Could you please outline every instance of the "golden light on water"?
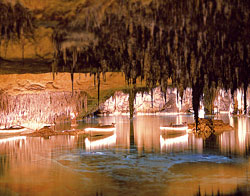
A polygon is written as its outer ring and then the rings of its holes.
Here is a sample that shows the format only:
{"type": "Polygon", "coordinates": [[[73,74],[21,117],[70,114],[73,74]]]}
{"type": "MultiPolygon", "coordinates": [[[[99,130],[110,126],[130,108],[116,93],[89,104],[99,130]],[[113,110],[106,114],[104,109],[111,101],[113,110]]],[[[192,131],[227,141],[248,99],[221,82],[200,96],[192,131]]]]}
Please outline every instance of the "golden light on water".
{"type": "Polygon", "coordinates": [[[22,143],[25,139],[26,141],[26,136],[15,136],[17,137],[12,137],[0,139],[0,144],[7,143],[7,142],[20,141],[20,139],[22,143]]]}
{"type": "Polygon", "coordinates": [[[113,147],[116,145],[116,140],[117,136],[115,132],[114,134],[108,137],[103,138],[92,141],[90,140],[92,139],[86,138],[85,141],[85,147],[87,151],[101,150],[101,149],[113,147]]]}
{"type": "MultiPolygon", "coordinates": [[[[31,194],[50,195],[55,192],[65,195],[72,193],[72,191],[84,193],[83,195],[94,195],[100,191],[105,195],[119,195],[119,190],[128,195],[133,190],[140,195],[146,195],[150,192],[169,195],[182,195],[193,196],[200,189],[202,195],[220,192],[225,194],[233,193],[238,186],[245,185],[248,177],[249,161],[235,162],[222,154],[235,153],[241,155],[245,152],[243,147],[248,145],[247,133],[238,132],[240,128],[249,130],[249,124],[248,119],[235,118],[236,131],[223,133],[218,139],[219,154],[206,154],[206,145],[203,139],[194,137],[191,133],[173,137],[169,137],[161,134],[160,126],[169,121],[176,122],[178,117],[140,116],[131,121],[126,117],[110,117],[100,118],[99,123],[108,124],[116,121],[116,130],[114,134],[100,137],[86,138],[82,136],[54,136],[47,138],[16,137],[11,139],[5,138],[0,139],[0,154],[6,156],[1,156],[0,177],[0,192],[2,187],[8,187],[8,190],[23,194],[31,194]],[[126,184],[126,189],[117,188],[119,181],[126,184]],[[135,179],[140,179],[139,183],[135,179]],[[246,139],[242,140],[245,135],[246,139]],[[153,126],[149,126],[153,122],[153,126]]],[[[187,122],[190,117],[183,116],[182,120],[187,122]]]]}
{"type": "Polygon", "coordinates": [[[235,131],[226,132],[222,133],[219,137],[220,148],[223,152],[227,152],[229,151],[233,153],[241,154],[242,155],[246,154],[246,152],[248,152],[250,137],[250,133],[249,135],[250,129],[249,125],[248,121],[249,121],[248,117],[239,117],[237,118],[229,117],[230,125],[234,127],[235,129],[235,131]]]}
{"type": "Polygon", "coordinates": [[[188,148],[188,134],[187,134],[173,138],[163,138],[161,134],[160,139],[160,141],[161,151],[165,151],[170,152],[174,150],[181,151],[183,151],[188,148]]]}

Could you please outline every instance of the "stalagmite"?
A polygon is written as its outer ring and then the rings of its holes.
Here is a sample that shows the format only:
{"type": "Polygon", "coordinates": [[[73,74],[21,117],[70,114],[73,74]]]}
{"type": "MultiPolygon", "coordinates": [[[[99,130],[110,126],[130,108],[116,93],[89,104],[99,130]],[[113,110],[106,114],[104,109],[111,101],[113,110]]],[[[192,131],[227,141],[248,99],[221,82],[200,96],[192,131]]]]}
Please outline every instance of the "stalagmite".
{"type": "Polygon", "coordinates": [[[237,89],[237,96],[238,108],[237,106],[238,110],[238,114],[241,114],[243,110],[242,103],[242,99],[243,97],[242,93],[242,89],[237,89]]]}

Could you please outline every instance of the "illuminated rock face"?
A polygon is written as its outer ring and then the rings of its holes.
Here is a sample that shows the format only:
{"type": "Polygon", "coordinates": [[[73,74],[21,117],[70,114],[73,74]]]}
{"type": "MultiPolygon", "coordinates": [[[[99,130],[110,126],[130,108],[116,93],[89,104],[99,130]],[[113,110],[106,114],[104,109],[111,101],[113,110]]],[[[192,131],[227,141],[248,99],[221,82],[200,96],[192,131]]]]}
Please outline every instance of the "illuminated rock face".
{"type": "MultiPolygon", "coordinates": [[[[135,113],[152,113],[161,111],[170,113],[175,112],[186,112],[192,108],[192,89],[186,89],[181,103],[180,97],[177,98],[177,90],[173,88],[169,88],[166,93],[166,96],[161,91],[159,87],[153,90],[153,100],[151,94],[146,92],[142,93],[137,93],[134,102],[134,108],[135,113]],[[165,98],[166,97],[166,101],[165,98]]],[[[114,113],[118,114],[123,113],[129,113],[129,95],[119,91],[113,96],[100,106],[101,113],[114,113]]]]}
{"type": "Polygon", "coordinates": [[[220,112],[226,112],[230,111],[230,105],[232,101],[231,96],[231,91],[227,92],[224,90],[220,90],[217,95],[214,101],[214,108],[215,106],[214,111],[215,113],[220,112]]]}
{"type": "MultiPolygon", "coordinates": [[[[177,97],[177,89],[169,88],[166,93],[166,101],[164,94],[161,92],[159,87],[153,90],[153,101],[151,98],[151,93],[137,93],[134,103],[135,113],[143,113],[166,112],[170,113],[181,112],[187,112],[192,110],[192,90],[189,88],[185,90],[182,101],[179,95],[177,97]]],[[[234,104],[237,109],[239,110],[243,108],[243,98],[244,96],[242,91],[238,90],[235,93],[234,98],[237,103],[233,103],[233,100],[231,96],[231,93],[224,90],[219,90],[215,98],[214,105],[214,112],[232,112],[232,108],[234,104]]],[[[129,104],[128,100],[130,96],[120,91],[115,93],[115,95],[108,99],[105,103],[100,106],[101,113],[115,113],[113,114],[128,113],[129,111],[129,104]]],[[[249,108],[250,98],[250,87],[248,90],[247,103],[249,108]]],[[[202,99],[200,105],[202,110],[204,108],[202,99]]]]}
{"type": "Polygon", "coordinates": [[[86,104],[86,94],[80,91],[75,91],[72,97],[72,92],[44,92],[35,94],[28,94],[10,95],[6,93],[0,92],[0,124],[1,128],[7,128],[14,125],[20,125],[34,129],[42,128],[46,124],[53,124],[62,121],[69,120],[73,113],[76,117],[81,112],[86,104]]]}

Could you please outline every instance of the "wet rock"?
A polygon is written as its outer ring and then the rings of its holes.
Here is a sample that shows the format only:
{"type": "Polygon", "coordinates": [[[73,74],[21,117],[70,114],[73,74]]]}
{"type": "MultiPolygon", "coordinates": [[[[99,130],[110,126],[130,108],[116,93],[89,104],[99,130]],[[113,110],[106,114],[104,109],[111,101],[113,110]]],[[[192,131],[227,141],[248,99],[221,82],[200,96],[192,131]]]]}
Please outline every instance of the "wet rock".
{"type": "Polygon", "coordinates": [[[198,124],[197,129],[196,131],[196,127],[195,123],[189,124],[188,123],[188,128],[192,130],[192,131],[197,137],[201,137],[204,139],[206,139],[222,133],[225,131],[229,131],[233,130],[233,126],[232,128],[229,124],[225,123],[221,120],[203,119],[199,119],[199,123],[198,124]]]}
{"type": "Polygon", "coordinates": [[[31,136],[36,136],[34,137],[38,136],[41,137],[46,137],[54,135],[57,135],[57,132],[53,131],[50,127],[45,127],[39,130],[36,130],[36,131],[28,135],[31,136]]]}

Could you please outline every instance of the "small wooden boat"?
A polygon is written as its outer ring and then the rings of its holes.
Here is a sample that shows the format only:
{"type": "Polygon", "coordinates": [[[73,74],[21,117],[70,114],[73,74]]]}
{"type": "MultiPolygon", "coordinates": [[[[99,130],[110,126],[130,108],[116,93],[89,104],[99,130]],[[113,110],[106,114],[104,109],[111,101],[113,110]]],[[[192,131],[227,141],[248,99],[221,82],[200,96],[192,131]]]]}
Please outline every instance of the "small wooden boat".
{"type": "Polygon", "coordinates": [[[0,134],[14,134],[23,132],[29,130],[27,128],[17,125],[16,126],[12,126],[8,128],[6,128],[0,129],[0,134]]]}
{"type": "Polygon", "coordinates": [[[101,135],[112,134],[116,129],[115,124],[113,123],[110,125],[99,125],[95,127],[85,128],[85,132],[90,134],[92,136],[97,135],[101,135]]]}
{"type": "Polygon", "coordinates": [[[171,125],[162,126],[161,125],[160,130],[173,131],[187,131],[188,130],[188,126],[185,124],[169,124],[171,125]]]}

